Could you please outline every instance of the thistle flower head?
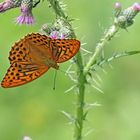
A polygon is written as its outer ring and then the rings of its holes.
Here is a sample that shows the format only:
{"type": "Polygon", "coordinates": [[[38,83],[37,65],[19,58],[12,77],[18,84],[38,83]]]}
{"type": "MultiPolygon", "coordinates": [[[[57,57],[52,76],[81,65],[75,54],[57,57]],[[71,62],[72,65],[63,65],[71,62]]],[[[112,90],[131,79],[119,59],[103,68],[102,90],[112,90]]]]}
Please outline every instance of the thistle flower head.
{"type": "Polygon", "coordinates": [[[134,19],[136,15],[140,12],[140,4],[136,3],[134,3],[134,4],[126,9],[122,10],[121,10],[122,9],[118,7],[120,7],[119,4],[116,4],[116,9],[117,9],[120,11],[116,14],[115,15],[115,23],[119,25],[119,27],[126,29],[126,28],[130,26],[134,23],[134,19]]]}
{"type": "Polygon", "coordinates": [[[21,12],[21,14],[18,18],[17,16],[16,23],[21,24],[33,24],[34,22],[34,20],[32,12],[32,7],[31,3],[25,3],[23,0],[23,3],[22,3],[20,8],[21,12]]]}
{"type": "Polygon", "coordinates": [[[13,8],[20,7],[21,14],[20,16],[16,18],[16,23],[21,24],[33,24],[34,22],[34,18],[32,13],[32,9],[40,2],[40,0],[36,1],[37,0],[5,0],[5,1],[0,3],[0,12],[5,12],[5,11],[13,8]]]}
{"type": "Polygon", "coordinates": [[[66,24],[65,20],[60,18],[56,20],[53,24],[49,25],[44,24],[41,29],[41,31],[46,32],[44,33],[54,39],[62,39],[66,38],[67,39],[72,38],[73,34],[73,30],[72,30],[70,25],[68,24],[66,24]]]}

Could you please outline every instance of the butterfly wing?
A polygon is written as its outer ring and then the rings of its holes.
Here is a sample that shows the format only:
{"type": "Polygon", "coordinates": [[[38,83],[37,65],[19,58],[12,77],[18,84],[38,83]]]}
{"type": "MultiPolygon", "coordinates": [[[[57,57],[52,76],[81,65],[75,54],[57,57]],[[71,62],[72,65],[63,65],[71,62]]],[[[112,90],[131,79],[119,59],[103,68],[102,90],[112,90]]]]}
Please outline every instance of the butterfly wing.
{"type": "Polygon", "coordinates": [[[39,77],[47,71],[50,68],[45,65],[40,65],[40,66],[36,64],[32,64],[28,62],[24,62],[25,61],[21,62],[15,62],[11,65],[1,83],[1,86],[5,88],[7,88],[19,86],[27,83],[34,80],[39,77]]]}
{"type": "Polygon", "coordinates": [[[50,59],[51,55],[49,56],[50,53],[51,54],[49,46],[49,42],[50,38],[44,35],[40,35],[39,33],[31,33],[33,34],[29,34],[19,41],[17,42],[13,45],[9,55],[10,64],[14,63],[12,62],[25,61],[33,61],[35,60],[33,59],[38,59],[34,61],[41,61],[42,60],[42,56],[47,58],[48,58],[48,56],[50,59]],[[35,56],[34,58],[34,55],[37,55],[37,57],[35,56]],[[47,54],[46,52],[47,50],[47,54]]]}
{"type": "Polygon", "coordinates": [[[52,53],[50,52],[49,43],[50,38],[44,35],[37,34],[31,33],[33,34],[29,34],[19,41],[20,42],[15,43],[10,52],[9,58],[10,62],[11,65],[1,83],[2,87],[6,87],[5,88],[18,86],[29,82],[39,77],[49,69],[51,65],[49,62],[52,58],[52,53]],[[47,62],[48,60],[48,64],[47,62]]]}
{"type": "Polygon", "coordinates": [[[73,39],[53,39],[55,40],[51,40],[50,45],[52,49],[53,55],[55,58],[53,59],[55,59],[57,63],[61,63],[66,61],[72,58],[78,51],[80,47],[80,41],[73,39]]]}
{"type": "Polygon", "coordinates": [[[14,87],[25,84],[39,77],[44,73],[51,67],[58,69],[57,63],[65,62],[66,61],[73,57],[78,51],[80,47],[80,43],[78,40],[72,39],[52,39],[44,35],[37,34],[31,33],[33,34],[29,34],[19,41],[20,42],[15,43],[10,52],[9,58],[10,62],[11,65],[2,81],[1,85],[6,88],[10,87],[14,87]]]}

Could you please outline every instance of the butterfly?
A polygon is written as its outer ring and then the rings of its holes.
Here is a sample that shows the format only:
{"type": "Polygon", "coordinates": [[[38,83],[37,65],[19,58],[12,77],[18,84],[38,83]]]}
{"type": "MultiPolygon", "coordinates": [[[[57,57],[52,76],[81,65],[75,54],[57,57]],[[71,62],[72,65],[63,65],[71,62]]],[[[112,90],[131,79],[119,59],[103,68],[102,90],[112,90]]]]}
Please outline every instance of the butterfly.
{"type": "Polygon", "coordinates": [[[7,88],[19,86],[25,84],[34,80],[39,77],[46,72],[52,67],[58,70],[59,68],[58,63],[61,63],[66,61],[72,58],[78,51],[80,47],[80,41],[79,41],[75,39],[53,39],[45,35],[42,35],[38,33],[32,33],[27,35],[22,39],[18,42],[13,45],[9,54],[10,66],[6,74],[1,83],[1,87],[7,88]]]}

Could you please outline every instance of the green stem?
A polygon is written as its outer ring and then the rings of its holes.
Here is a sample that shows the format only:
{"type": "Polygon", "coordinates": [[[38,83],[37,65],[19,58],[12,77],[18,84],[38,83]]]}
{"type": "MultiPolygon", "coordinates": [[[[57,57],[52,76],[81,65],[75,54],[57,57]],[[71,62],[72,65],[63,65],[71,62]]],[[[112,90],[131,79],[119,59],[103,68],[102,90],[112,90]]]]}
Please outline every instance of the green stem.
{"type": "Polygon", "coordinates": [[[79,87],[78,91],[79,90],[77,94],[77,101],[76,105],[77,103],[76,116],[75,124],[74,135],[74,140],[81,140],[82,138],[83,123],[84,117],[83,118],[84,114],[84,106],[85,102],[84,104],[85,90],[85,86],[86,80],[83,70],[84,68],[82,58],[80,50],[79,52],[76,56],[77,60],[77,71],[79,71],[78,75],[79,73],[78,82],[79,80],[78,85],[78,89],[79,87]]]}
{"type": "Polygon", "coordinates": [[[103,48],[108,41],[110,41],[119,30],[120,29],[119,26],[118,26],[115,24],[111,26],[103,37],[104,38],[101,38],[95,49],[95,52],[94,53],[84,68],[84,74],[86,75],[89,71],[90,70],[92,65],[97,62],[96,61],[96,60],[99,54],[102,52],[103,48]]]}
{"type": "MultiPolygon", "coordinates": [[[[85,87],[85,82],[86,84],[85,76],[83,70],[84,69],[82,57],[81,52],[79,51],[76,56],[77,62],[76,60],[77,68],[77,72],[79,76],[78,79],[79,83],[78,81],[78,88],[79,92],[77,94],[77,98],[76,105],[77,103],[76,114],[75,124],[74,133],[74,140],[81,140],[82,138],[83,121],[84,111],[83,106],[84,108],[84,103],[85,87]]],[[[60,5],[58,0],[48,0],[52,7],[56,15],[65,19],[68,24],[69,24],[69,26],[70,24],[72,31],[73,29],[71,25],[67,19],[67,17],[60,5]]],[[[73,36],[71,37],[76,38],[76,36],[74,32],[73,30],[73,32],[73,36]]]]}

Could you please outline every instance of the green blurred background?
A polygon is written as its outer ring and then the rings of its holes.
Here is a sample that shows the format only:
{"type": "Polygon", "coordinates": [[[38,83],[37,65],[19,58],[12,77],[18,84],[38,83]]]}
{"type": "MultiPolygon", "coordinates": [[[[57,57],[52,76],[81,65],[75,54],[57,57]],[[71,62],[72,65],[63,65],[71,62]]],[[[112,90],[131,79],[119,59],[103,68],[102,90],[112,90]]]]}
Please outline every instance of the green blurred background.
{"type": "MultiPolygon", "coordinates": [[[[61,109],[71,113],[75,113],[75,107],[76,95],[71,92],[68,95],[63,92],[73,85],[72,81],[67,77],[65,76],[63,72],[59,71],[58,72],[56,83],[56,90],[53,90],[54,71],[56,70],[51,69],[40,78],[26,85],[15,88],[7,89],[0,88],[0,140],[22,140],[23,136],[28,135],[34,140],[71,140],[73,135],[73,125],[69,125],[67,118],[60,113],[61,109]]],[[[91,103],[96,102],[100,103],[102,106],[93,108],[89,113],[85,122],[84,134],[93,127],[94,131],[92,133],[85,137],[85,140],[136,140],[140,139],[140,78],[139,74],[140,70],[140,55],[134,55],[136,56],[127,57],[117,60],[112,63],[114,69],[112,69],[106,65],[105,69],[108,74],[104,74],[100,68],[98,72],[102,79],[101,83],[101,87],[105,94],[102,94],[88,85],[86,91],[86,101],[91,103]]],[[[113,18],[113,8],[114,0],[107,0],[103,1],[99,0],[63,0],[67,5],[67,12],[70,17],[79,19],[74,22],[72,26],[77,27],[75,31],[82,43],[88,43],[83,47],[93,52],[96,44],[102,35],[105,29],[111,25],[113,18]]],[[[21,38],[25,35],[31,32],[38,32],[42,24],[51,22],[54,20],[55,16],[50,8],[48,8],[48,3],[45,1],[39,4],[33,11],[36,22],[33,26],[21,26],[17,25],[13,22],[15,17],[16,17],[20,14],[19,9],[10,10],[0,15],[0,79],[1,81],[9,66],[8,55],[13,43],[21,38]]],[[[132,27],[128,28],[128,33],[124,30],[118,33],[116,37],[106,46],[106,55],[110,55],[114,52],[118,52],[126,50],[140,50],[140,40],[139,36],[140,26],[140,15],[137,15],[135,24],[132,27]]],[[[131,5],[136,1],[133,0],[119,0],[125,8],[131,5]]],[[[71,62],[67,62],[60,65],[60,69],[65,71],[71,62]]]]}

